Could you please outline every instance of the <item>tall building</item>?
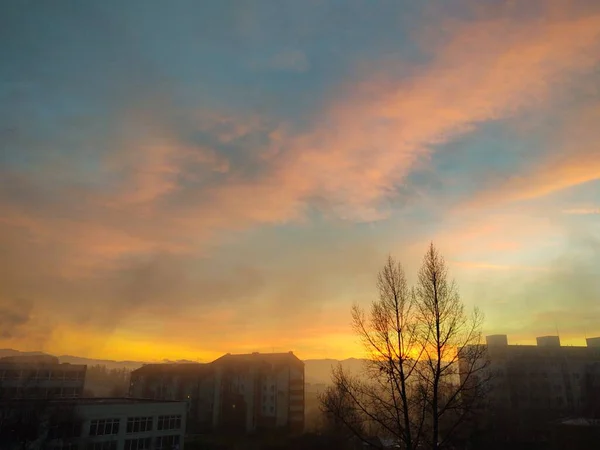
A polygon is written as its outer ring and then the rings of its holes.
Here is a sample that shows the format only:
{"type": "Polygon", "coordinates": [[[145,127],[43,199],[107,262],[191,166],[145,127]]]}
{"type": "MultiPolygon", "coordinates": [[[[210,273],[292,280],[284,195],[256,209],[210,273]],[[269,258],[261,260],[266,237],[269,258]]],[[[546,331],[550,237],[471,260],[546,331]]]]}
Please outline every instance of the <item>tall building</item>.
{"type": "MultiPolygon", "coordinates": [[[[559,336],[545,336],[537,338],[537,345],[509,345],[507,335],[495,335],[486,337],[485,361],[480,361],[482,366],[487,364],[486,369],[476,375],[488,379],[487,408],[481,414],[489,421],[486,425],[517,433],[543,434],[543,430],[551,421],[567,417],[574,417],[591,414],[598,402],[600,389],[600,338],[587,339],[587,346],[561,346],[559,336]]],[[[459,368],[461,379],[465,382],[465,372],[459,360],[459,368]]]]}
{"type": "Polygon", "coordinates": [[[301,432],[304,428],[304,363],[291,352],[287,353],[257,353],[236,355],[226,354],[212,363],[215,368],[215,407],[213,411],[213,427],[234,430],[252,431],[273,428],[286,428],[293,432],[301,432]]]}
{"type": "Polygon", "coordinates": [[[235,355],[227,354],[208,364],[159,364],[147,365],[131,373],[130,396],[159,399],[186,400],[189,405],[188,429],[221,429],[238,432],[277,428],[296,432],[304,430],[304,363],[291,352],[287,353],[258,353],[235,355]]]}
{"type": "Polygon", "coordinates": [[[0,358],[0,399],[35,398],[73,398],[82,396],[87,365],[59,364],[57,357],[41,355],[43,356],[20,356],[0,358]]]}

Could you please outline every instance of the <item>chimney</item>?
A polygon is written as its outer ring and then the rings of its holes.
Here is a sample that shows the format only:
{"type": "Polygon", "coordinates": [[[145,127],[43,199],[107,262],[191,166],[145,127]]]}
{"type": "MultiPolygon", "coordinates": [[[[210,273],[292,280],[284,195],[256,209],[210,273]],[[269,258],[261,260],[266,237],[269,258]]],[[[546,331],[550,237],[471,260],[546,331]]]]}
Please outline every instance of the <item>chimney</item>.
{"type": "Polygon", "coordinates": [[[537,346],[544,347],[560,347],[560,341],[559,336],[541,336],[543,337],[538,337],[536,338],[537,344],[537,346]]]}

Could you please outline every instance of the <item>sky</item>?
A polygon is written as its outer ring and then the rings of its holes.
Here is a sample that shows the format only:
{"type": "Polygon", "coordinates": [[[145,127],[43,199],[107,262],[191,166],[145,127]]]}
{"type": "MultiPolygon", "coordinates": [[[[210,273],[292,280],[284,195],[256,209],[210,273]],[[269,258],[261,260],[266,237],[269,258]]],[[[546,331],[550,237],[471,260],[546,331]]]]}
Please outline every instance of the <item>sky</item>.
{"type": "Polygon", "coordinates": [[[402,262],[411,283],[430,241],[442,252],[468,309],[477,306],[485,313],[484,334],[508,334],[510,343],[533,344],[536,336],[560,333],[563,344],[584,345],[586,338],[600,333],[600,1],[516,0],[389,1],[325,0],[212,0],[44,1],[5,0],[0,9],[0,347],[102,358],[141,360],[179,359],[208,360],[227,352],[293,351],[301,358],[344,358],[361,354],[350,326],[352,303],[366,306],[377,297],[376,276],[389,253],[402,262]]]}

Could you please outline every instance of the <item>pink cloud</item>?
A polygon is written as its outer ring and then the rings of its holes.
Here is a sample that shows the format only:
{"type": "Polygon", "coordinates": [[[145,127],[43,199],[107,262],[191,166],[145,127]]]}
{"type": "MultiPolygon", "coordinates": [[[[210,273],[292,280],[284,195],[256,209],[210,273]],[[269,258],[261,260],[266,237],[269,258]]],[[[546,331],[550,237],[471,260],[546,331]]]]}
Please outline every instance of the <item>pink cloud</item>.
{"type": "Polygon", "coordinates": [[[600,135],[597,125],[600,121],[600,104],[574,111],[564,125],[562,129],[557,131],[556,147],[549,150],[548,154],[532,168],[520,174],[512,176],[498,185],[493,186],[477,195],[467,203],[465,207],[477,207],[494,206],[507,203],[530,200],[546,196],[569,188],[600,179],[600,149],[598,142],[600,135]]]}
{"type": "MultiPolygon", "coordinates": [[[[341,216],[357,219],[376,219],[387,213],[381,204],[416,166],[425,162],[435,146],[471,130],[479,123],[512,115],[524,108],[543,107],[548,99],[555,95],[554,87],[576,75],[589,71],[598,63],[600,51],[600,11],[583,16],[569,15],[555,17],[547,21],[496,19],[479,22],[449,24],[449,38],[433,50],[433,62],[410,72],[409,76],[402,77],[402,63],[389,62],[361,73],[358,81],[350,83],[340,91],[328,109],[315,120],[315,128],[301,136],[290,134],[278,137],[287,150],[283,155],[278,175],[282,178],[279,187],[290,192],[292,197],[320,195],[330,200],[341,216]]],[[[576,181],[588,179],[596,172],[589,162],[578,167],[566,168],[564,173],[576,181]]]]}
{"type": "MultiPolygon", "coordinates": [[[[387,61],[360,72],[334,95],[329,105],[313,119],[313,127],[299,134],[284,124],[268,127],[261,118],[201,112],[194,119],[204,131],[215,133],[219,142],[231,142],[258,130],[268,134],[272,142],[256,157],[265,170],[260,177],[245,177],[230,168],[230,162],[210,148],[197,148],[181,141],[168,125],[143,115],[123,118],[125,131],[132,124],[136,134],[126,133],[115,141],[116,153],[105,162],[107,171],[122,175],[117,191],[91,192],[87,208],[103,211],[92,215],[95,223],[75,219],[66,227],[65,222],[36,219],[21,211],[19,220],[37,232],[77,247],[88,241],[89,257],[116,258],[123,252],[140,253],[165,248],[175,252],[188,245],[202,245],[223,230],[238,230],[261,224],[274,224],[303,219],[308,202],[321,199],[338,216],[354,220],[375,220],[387,216],[385,203],[416,165],[425,164],[437,144],[443,143],[483,122],[511,115],[523,108],[543,106],[554,93],[554,86],[594,67],[600,53],[600,11],[569,15],[563,12],[543,21],[498,19],[446,24],[446,38],[430,49],[432,61],[408,72],[402,62],[387,61]],[[195,189],[183,187],[182,180],[195,181],[215,172],[224,175],[220,181],[195,189]],[[164,211],[172,196],[181,194],[183,200],[164,211]],[[84,226],[88,231],[75,231],[84,226]]],[[[532,178],[511,180],[502,191],[511,196],[537,196],[573,183],[594,179],[598,173],[598,159],[591,150],[580,154],[584,159],[566,158],[548,162],[547,168],[532,178]]]]}

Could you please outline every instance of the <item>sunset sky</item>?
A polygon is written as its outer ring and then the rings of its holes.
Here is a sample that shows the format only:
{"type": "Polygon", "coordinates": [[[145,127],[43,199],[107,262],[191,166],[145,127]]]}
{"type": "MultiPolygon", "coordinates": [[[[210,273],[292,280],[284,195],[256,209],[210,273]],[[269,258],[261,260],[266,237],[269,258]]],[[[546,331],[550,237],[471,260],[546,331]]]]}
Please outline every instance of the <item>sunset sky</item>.
{"type": "Polygon", "coordinates": [[[544,0],[468,1],[243,0],[6,1],[0,4],[0,347],[102,358],[148,360],[185,358],[207,360],[226,352],[293,351],[301,358],[361,356],[349,325],[352,303],[367,304],[376,296],[375,278],[388,253],[401,260],[411,281],[431,240],[445,257],[467,306],[479,306],[486,315],[484,333],[508,333],[510,343],[533,343],[536,336],[559,333],[564,344],[583,345],[585,336],[600,335],[600,2],[544,0]]]}

